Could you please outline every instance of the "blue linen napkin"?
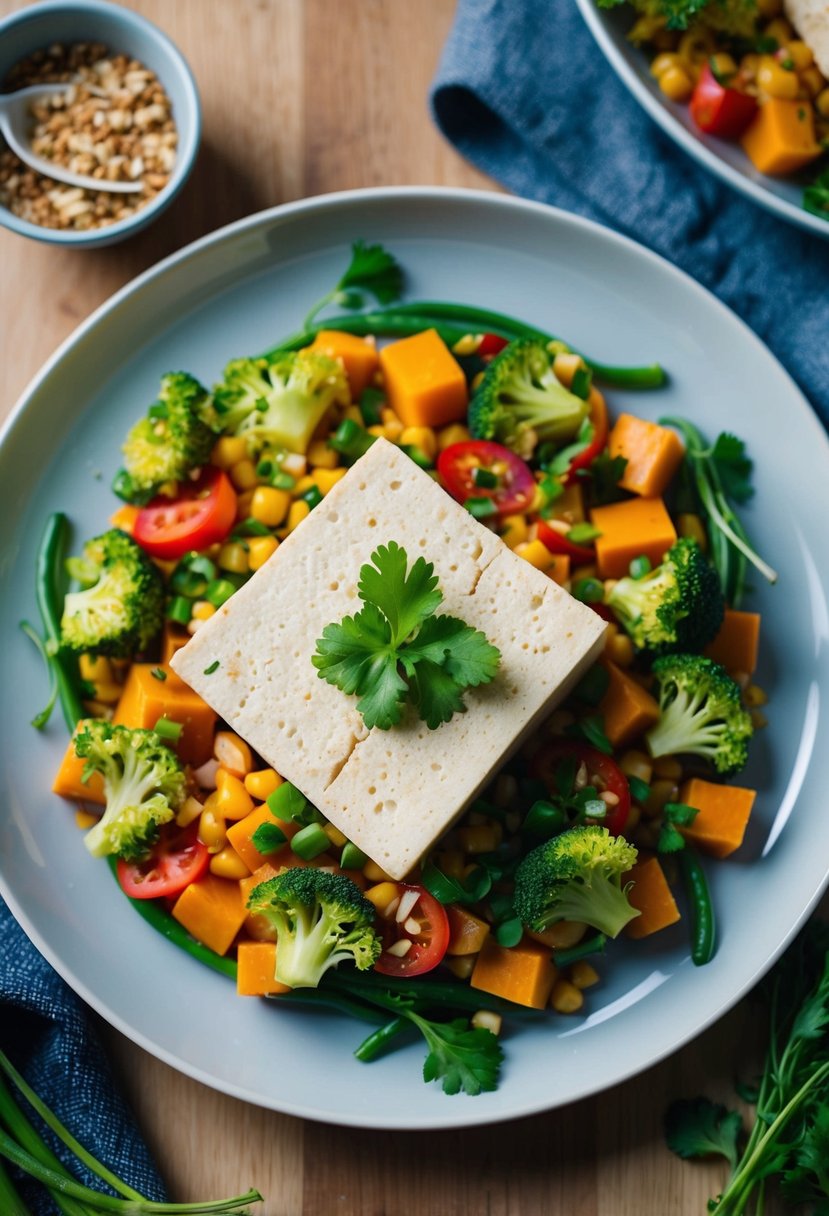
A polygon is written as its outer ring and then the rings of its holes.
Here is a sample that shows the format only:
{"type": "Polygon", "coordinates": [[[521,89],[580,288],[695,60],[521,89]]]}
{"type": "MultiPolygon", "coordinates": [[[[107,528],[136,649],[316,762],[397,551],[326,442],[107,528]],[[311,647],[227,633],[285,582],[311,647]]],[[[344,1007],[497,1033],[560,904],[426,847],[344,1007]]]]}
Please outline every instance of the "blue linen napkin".
{"type": "Polygon", "coordinates": [[[676,264],[715,293],[753,328],[798,382],[824,422],[829,427],[829,242],[784,222],[739,196],[673,144],[618,81],[571,0],[461,0],[432,88],[432,111],[441,130],[466,158],[515,193],[585,215],[636,239],[676,264]]]}
{"type": "MultiPolygon", "coordinates": [[[[0,1045],[45,1102],[91,1154],[146,1197],[160,1201],[166,1198],[164,1187],[128,1109],[116,1089],[109,1066],[88,1017],[85,1006],[41,956],[0,899],[0,1045]]],[[[37,1216],[52,1216],[56,1210],[40,1187],[23,1182],[26,1203],[37,1216]]],[[[102,1190],[103,1183],[74,1163],[69,1166],[82,1182],[102,1190]]],[[[69,1155],[47,1130],[44,1137],[55,1152],[69,1164],[69,1155]]]]}

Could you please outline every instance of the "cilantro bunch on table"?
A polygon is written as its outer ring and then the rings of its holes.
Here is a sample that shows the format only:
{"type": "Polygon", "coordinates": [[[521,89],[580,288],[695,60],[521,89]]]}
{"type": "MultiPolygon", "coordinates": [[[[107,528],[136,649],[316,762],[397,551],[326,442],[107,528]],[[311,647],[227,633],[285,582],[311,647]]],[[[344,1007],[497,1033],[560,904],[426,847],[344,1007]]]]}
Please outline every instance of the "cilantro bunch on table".
{"type": "Polygon", "coordinates": [[[406,701],[413,705],[431,730],[465,710],[464,691],[493,680],[501,654],[482,633],[455,616],[435,615],[443,599],[433,565],[419,556],[409,569],[407,552],[394,541],[379,546],[359,572],[358,593],[364,605],[356,614],[326,626],[311,659],[320,677],[345,692],[359,697],[357,705],[367,728],[389,729],[400,722],[406,701]]]}

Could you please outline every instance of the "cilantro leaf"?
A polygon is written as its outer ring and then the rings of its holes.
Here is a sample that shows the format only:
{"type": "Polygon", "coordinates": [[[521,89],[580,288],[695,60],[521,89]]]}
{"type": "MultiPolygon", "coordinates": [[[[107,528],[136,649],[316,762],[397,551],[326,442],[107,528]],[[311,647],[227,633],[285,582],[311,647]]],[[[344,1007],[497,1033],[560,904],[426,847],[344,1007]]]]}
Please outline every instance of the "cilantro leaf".
{"type": "Polygon", "coordinates": [[[711,450],[710,457],[715,466],[726,494],[737,502],[745,502],[755,493],[750,482],[753,464],[746,454],[744,442],[732,434],[723,431],[717,438],[711,450]]]}
{"type": "Polygon", "coordinates": [[[820,174],[816,180],[804,189],[803,196],[803,207],[808,212],[824,219],[829,219],[829,169],[820,174]]]}
{"type": "Polygon", "coordinates": [[[359,572],[358,593],[365,606],[358,612],[324,628],[311,660],[320,677],[348,694],[359,696],[357,708],[369,728],[389,729],[401,720],[404,699],[408,698],[431,730],[465,709],[463,691],[493,680],[501,653],[478,631],[452,616],[433,616],[442,599],[433,565],[419,556],[409,570],[406,551],[394,541],[379,546],[359,572]]]}
{"type": "Polygon", "coordinates": [[[674,853],[683,850],[686,844],[685,838],[672,823],[666,822],[661,828],[657,842],[657,852],[664,854],[674,853]]]}
{"type": "Polygon", "coordinates": [[[275,824],[264,822],[259,825],[251,837],[251,841],[258,852],[263,855],[270,854],[286,843],[287,838],[284,832],[275,824]]]}
{"type": "Polygon", "coordinates": [[[668,1147],[681,1158],[705,1157],[715,1154],[723,1155],[735,1168],[737,1160],[737,1141],[742,1125],[740,1112],[732,1111],[703,1097],[676,1101],[668,1108],[665,1118],[665,1133],[668,1147]]]}
{"type": "Polygon", "coordinates": [[[350,264],[337,285],[337,294],[355,290],[366,290],[381,304],[389,304],[400,298],[403,289],[404,277],[402,268],[393,256],[380,244],[368,245],[360,239],[352,244],[352,255],[350,264]]]}
{"type": "Polygon", "coordinates": [[[424,1081],[442,1080],[443,1093],[453,1095],[462,1091],[472,1096],[495,1089],[503,1053],[497,1038],[491,1031],[481,1028],[470,1028],[462,1018],[446,1023],[431,1022],[410,1010],[405,1014],[419,1027],[430,1049],[423,1068],[424,1081]]]}

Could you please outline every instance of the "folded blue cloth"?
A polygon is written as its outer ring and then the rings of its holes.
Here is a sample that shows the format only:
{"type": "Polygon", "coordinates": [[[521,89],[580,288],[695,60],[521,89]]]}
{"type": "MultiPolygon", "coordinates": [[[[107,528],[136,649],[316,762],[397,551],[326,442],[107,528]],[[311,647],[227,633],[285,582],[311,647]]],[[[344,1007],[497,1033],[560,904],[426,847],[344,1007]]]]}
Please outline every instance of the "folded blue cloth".
{"type": "MultiPolygon", "coordinates": [[[[112,1075],[83,1003],[77,998],[30,942],[0,899],[0,1046],[44,1101],[92,1155],[147,1198],[164,1200],[164,1187],[126,1105],[115,1088],[112,1075]]],[[[84,1169],[76,1167],[67,1151],[33,1116],[49,1145],[84,1183],[104,1190],[102,1183],[84,1169]]],[[[56,1210],[46,1194],[36,1185],[25,1182],[20,1184],[31,1211],[39,1216],[53,1216],[56,1210]]]]}
{"type": "Polygon", "coordinates": [[[605,60],[571,0],[461,0],[432,89],[433,114],[443,132],[472,163],[516,193],[583,214],[636,239],[681,267],[722,299],[752,327],[797,380],[825,423],[829,425],[829,240],[823,240],[770,215],[723,184],[672,143],[627,92],[605,60]]]}

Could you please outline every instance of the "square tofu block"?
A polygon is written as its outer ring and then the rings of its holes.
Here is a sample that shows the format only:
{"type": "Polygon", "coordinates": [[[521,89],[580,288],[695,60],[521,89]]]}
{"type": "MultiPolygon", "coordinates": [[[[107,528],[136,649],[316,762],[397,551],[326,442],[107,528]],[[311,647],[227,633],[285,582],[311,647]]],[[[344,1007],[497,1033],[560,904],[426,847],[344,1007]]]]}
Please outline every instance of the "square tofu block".
{"type": "Polygon", "coordinates": [[[510,550],[392,444],[380,438],[258,572],[172,657],[171,666],[244,738],[357,845],[393,877],[403,878],[480,790],[531,729],[557,704],[601,651],[605,626],[600,617],[510,550]],[[401,723],[390,730],[366,729],[352,697],[320,679],[310,661],[324,626],[360,609],[357,587],[359,572],[377,546],[395,540],[406,550],[410,564],[418,555],[433,563],[444,598],[438,612],[456,615],[485,634],[503,656],[493,683],[465,693],[466,711],[432,732],[408,708],[401,723]]]}

